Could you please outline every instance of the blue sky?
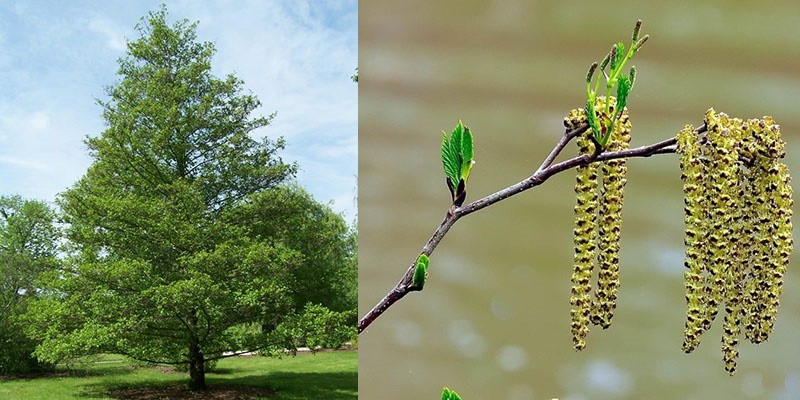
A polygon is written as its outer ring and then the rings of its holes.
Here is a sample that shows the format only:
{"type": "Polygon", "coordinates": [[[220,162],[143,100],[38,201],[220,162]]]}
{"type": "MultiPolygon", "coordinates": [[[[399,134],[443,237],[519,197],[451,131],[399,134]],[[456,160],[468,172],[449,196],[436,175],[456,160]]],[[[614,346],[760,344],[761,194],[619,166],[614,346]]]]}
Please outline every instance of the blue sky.
{"type": "Polygon", "coordinates": [[[245,81],[244,87],[258,96],[263,105],[256,113],[263,115],[278,111],[271,125],[258,131],[256,135],[282,136],[288,141],[282,159],[299,162],[298,182],[312,193],[318,201],[329,203],[349,221],[356,215],[358,86],[349,79],[357,64],[357,1],[206,0],[150,1],[69,1],[19,0],[0,3],[0,195],[14,194],[49,201],[76,181],[92,163],[82,139],[103,132],[104,124],[96,99],[106,99],[104,88],[117,82],[117,59],[125,55],[125,41],[138,38],[134,28],[141,18],[165,2],[171,23],[181,18],[198,22],[198,40],[214,42],[218,50],[211,64],[217,77],[232,73],[245,81]]]}

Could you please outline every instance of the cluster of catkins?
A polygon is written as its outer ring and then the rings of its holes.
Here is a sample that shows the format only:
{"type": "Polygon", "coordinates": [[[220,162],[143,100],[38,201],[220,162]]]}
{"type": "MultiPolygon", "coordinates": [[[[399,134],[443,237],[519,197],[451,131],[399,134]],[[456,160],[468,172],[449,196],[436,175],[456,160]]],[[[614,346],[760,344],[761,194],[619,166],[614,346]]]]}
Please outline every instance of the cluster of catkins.
{"type": "MultiPolygon", "coordinates": [[[[614,313],[619,285],[619,262],[621,215],[627,168],[625,159],[615,159],[578,166],[575,190],[576,195],[574,241],[575,248],[571,298],[571,326],[574,348],[581,351],[585,346],[590,322],[605,329],[609,327],[614,313]],[[594,298],[591,294],[594,265],[598,266],[598,280],[594,298]]],[[[631,127],[626,109],[616,122],[604,151],[618,151],[629,148],[631,127]]],[[[575,137],[580,154],[595,154],[597,143],[592,139],[593,131],[588,129],[575,137]]],[[[563,120],[567,129],[574,129],[586,123],[585,109],[575,109],[563,120]]],[[[598,97],[595,104],[599,125],[604,126],[611,116],[606,114],[605,97],[598,97]]],[[[615,114],[615,98],[610,97],[610,114],[615,114]]]]}
{"type": "Polygon", "coordinates": [[[677,149],[680,155],[685,206],[685,284],[688,309],[683,348],[687,354],[699,345],[701,335],[709,329],[723,303],[725,312],[722,341],[723,360],[727,373],[734,374],[736,369],[737,346],[743,329],[745,338],[754,343],[765,341],[773,329],[782,290],[782,283],[793,245],[791,216],[793,201],[788,167],[779,160],[785,155],[785,144],[780,135],[779,127],[772,118],[741,120],[709,109],[705,117],[705,126],[697,130],[687,125],[677,136],[677,149]]]}

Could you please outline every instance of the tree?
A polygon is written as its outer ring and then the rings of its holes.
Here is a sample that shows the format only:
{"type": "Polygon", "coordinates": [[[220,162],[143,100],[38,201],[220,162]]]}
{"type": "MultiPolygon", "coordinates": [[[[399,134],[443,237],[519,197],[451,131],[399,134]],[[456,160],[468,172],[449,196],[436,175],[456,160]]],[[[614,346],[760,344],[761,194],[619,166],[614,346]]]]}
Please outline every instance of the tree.
{"type": "MultiPolygon", "coordinates": [[[[318,279],[311,271],[323,266],[305,261],[318,258],[302,254],[308,248],[292,248],[308,238],[288,225],[280,233],[272,215],[257,212],[259,199],[272,196],[270,206],[279,211],[289,206],[302,210],[312,202],[296,204],[273,193],[296,172],[296,165],[284,163],[276,154],[285,146],[283,140],[252,139],[252,131],[268,125],[272,117],[251,116],[260,104],[255,95],[243,93],[242,81],[231,75],[219,80],[210,73],[214,45],[196,41],[195,25],[184,20],[168,26],[165,7],[150,13],[136,26],[141,38],[128,43],[127,56],[119,60],[121,81],[108,89],[109,100],[100,102],[108,128],[99,136],[86,140],[94,161],[84,176],[59,198],[72,248],[72,261],[50,285],[60,295],[37,302],[31,316],[31,332],[44,341],[37,349],[38,357],[52,362],[88,353],[113,352],[150,362],[188,366],[191,390],[205,390],[205,362],[221,358],[224,351],[253,350],[268,346],[265,335],[236,335],[236,326],[276,320],[298,307],[296,301],[305,279],[318,279]]],[[[338,251],[339,242],[325,242],[315,249],[320,254],[338,251]]]]}
{"type": "Polygon", "coordinates": [[[34,200],[25,200],[19,196],[7,197],[0,197],[0,373],[26,372],[50,367],[46,364],[39,363],[32,355],[36,342],[24,336],[20,316],[26,311],[29,301],[38,295],[37,280],[41,274],[54,268],[56,261],[56,250],[59,233],[54,224],[55,214],[45,203],[34,200]]]}

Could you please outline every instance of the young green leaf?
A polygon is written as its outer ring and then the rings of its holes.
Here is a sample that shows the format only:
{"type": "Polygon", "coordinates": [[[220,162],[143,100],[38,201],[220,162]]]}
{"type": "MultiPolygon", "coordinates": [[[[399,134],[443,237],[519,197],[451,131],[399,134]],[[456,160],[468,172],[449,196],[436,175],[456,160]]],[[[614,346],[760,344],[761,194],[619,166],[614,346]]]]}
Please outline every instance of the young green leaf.
{"type": "Polygon", "coordinates": [[[446,181],[453,200],[453,204],[460,206],[466,197],[465,184],[469,176],[474,160],[474,150],[473,137],[471,132],[459,119],[458,123],[449,136],[443,132],[441,154],[444,171],[447,177],[446,181]]]}
{"type": "Polygon", "coordinates": [[[623,64],[623,61],[626,55],[625,54],[625,47],[623,43],[622,42],[618,42],[616,46],[616,53],[615,51],[616,58],[615,62],[612,62],[612,65],[614,65],[618,68],[621,68],[623,64]]]}
{"type": "Polygon", "coordinates": [[[423,290],[428,274],[427,270],[429,262],[429,257],[424,254],[420,254],[417,260],[412,282],[412,287],[418,290],[423,290]]]}
{"type": "Polygon", "coordinates": [[[627,76],[623,75],[619,77],[617,89],[617,115],[621,115],[625,107],[626,107],[628,95],[632,87],[632,80],[627,76]]]}
{"type": "Polygon", "coordinates": [[[454,391],[444,386],[441,399],[444,400],[461,400],[461,397],[454,391]]]}
{"type": "Polygon", "coordinates": [[[451,145],[451,140],[443,130],[441,154],[444,171],[446,176],[450,179],[453,184],[457,183],[460,169],[459,161],[457,152],[454,152],[451,145]]]}
{"type": "Polygon", "coordinates": [[[593,101],[587,101],[586,110],[587,122],[591,128],[595,137],[599,140],[601,135],[601,132],[599,124],[596,118],[595,110],[593,101]]]}
{"type": "Polygon", "coordinates": [[[460,178],[466,182],[468,180],[469,174],[474,163],[473,157],[474,157],[473,137],[469,128],[463,126],[463,135],[461,139],[461,151],[462,161],[460,172],[460,178]]]}

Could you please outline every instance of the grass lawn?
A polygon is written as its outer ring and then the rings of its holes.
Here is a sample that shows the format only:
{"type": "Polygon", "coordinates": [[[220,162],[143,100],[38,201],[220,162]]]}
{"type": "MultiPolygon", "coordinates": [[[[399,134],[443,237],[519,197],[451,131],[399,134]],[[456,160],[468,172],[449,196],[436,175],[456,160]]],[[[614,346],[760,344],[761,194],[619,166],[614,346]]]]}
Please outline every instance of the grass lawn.
{"type": "MultiPolygon", "coordinates": [[[[310,399],[357,400],[357,351],[336,351],[313,354],[300,354],[296,357],[273,358],[254,356],[234,357],[220,360],[216,371],[206,375],[207,384],[212,391],[206,395],[190,398],[237,399],[252,399],[289,400],[310,399]],[[268,397],[254,397],[257,388],[263,393],[272,390],[276,394],[268,397]],[[215,388],[227,388],[229,393],[215,392],[215,388]]],[[[135,367],[124,357],[113,355],[106,355],[74,371],[71,376],[65,373],[29,378],[0,378],[0,399],[18,400],[115,399],[110,393],[124,389],[184,387],[188,384],[188,373],[169,371],[163,368],[135,367]]]]}

